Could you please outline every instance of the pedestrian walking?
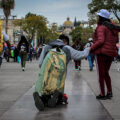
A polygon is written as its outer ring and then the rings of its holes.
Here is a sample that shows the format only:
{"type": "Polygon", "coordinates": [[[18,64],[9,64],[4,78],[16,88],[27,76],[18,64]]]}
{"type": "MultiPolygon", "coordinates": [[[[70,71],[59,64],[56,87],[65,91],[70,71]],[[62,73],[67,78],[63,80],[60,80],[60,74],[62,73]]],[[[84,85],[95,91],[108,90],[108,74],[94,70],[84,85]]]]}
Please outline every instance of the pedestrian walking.
{"type": "MultiPolygon", "coordinates": [[[[9,36],[4,32],[0,32],[0,67],[1,67],[3,56],[4,58],[4,51],[5,53],[4,49],[1,49],[5,47],[4,46],[3,41],[6,42],[7,45],[9,50],[8,51],[8,55],[10,56],[11,55],[10,51],[11,47],[9,40],[9,36]]],[[[1,31],[1,30],[0,29],[0,31],[1,31]]]]}
{"type": "Polygon", "coordinates": [[[26,62],[27,58],[27,55],[29,51],[29,44],[25,36],[22,35],[19,43],[18,44],[18,48],[21,60],[21,65],[23,72],[25,69],[26,62]]]}
{"type": "MultiPolygon", "coordinates": [[[[73,48],[79,51],[82,51],[83,49],[81,42],[81,38],[78,38],[72,46],[73,48]]],[[[74,60],[75,66],[76,71],[77,70],[81,70],[81,60],[74,60]]]]}
{"type": "Polygon", "coordinates": [[[37,59],[39,58],[42,51],[42,46],[41,43],[39,47],[38,45],[37,52],[37,57],[36,55],[37,59]]]}
{"type": "Polygon", "coordinates": [[[19,51],[18,51],[17,47],[15,47],[14,52],[14,62],[18,62],[19,51]]]}
{"type": "Polygon", "coordinates": [[[98,17],[98,22],[97,27],[94,34],[94,39],[93,44],[90,49],[90,51],[96,55],[96,64],[98,75],[98,79],[100,87],[100,93],[97,97],[96,95],[96,99],[102,100],[111,99],[113,96],[112,90],[111,79],[109,73],[110,67],[114,58],[114,57],[118,55],[117,50],[116,44],[118,41],[118,30],[117,26],[116,26],[111,22],[110,18],[110,14],[107,10],[103,9],[102,9],[97,13],[98,17]],[[107,92],[105,92],[105,84],[107,88],[107,92]]]}
{"type": "Polygon", "coordinates": [[[28,56],[28,61],[32,62],[32,60],[34,49],[31,44],[30,46],[28,56]]]}
{"type": "Polygon", "coordinates": [[[4,57],[6,60],[6,62],[9,62],[9,50],[6,43],[5,45],[4,43],[4,57]]]}
{"type": "MultiPolygon", "coordinates": [[[[95,58],[93,54],[94,53],[89,53],[88,57],[89,67],[91,72],[93,69],[94,58],[95,58]]],[[[93,38],[89,38],[88,40],[89,42],[88,41],[90,48],[93,44],[93,38]]]]}

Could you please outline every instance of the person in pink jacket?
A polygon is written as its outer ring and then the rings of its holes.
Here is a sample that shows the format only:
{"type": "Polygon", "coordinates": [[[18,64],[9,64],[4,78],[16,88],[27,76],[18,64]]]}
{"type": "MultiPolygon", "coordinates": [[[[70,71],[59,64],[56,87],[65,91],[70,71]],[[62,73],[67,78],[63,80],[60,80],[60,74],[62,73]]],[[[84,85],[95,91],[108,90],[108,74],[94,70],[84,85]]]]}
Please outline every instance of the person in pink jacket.
{"type": "Polygon", "coordinates": [[[118,41],[118,30],[114,28],[116,27],[114,25],[111,21],[110,18],[110,14],[107,10],[103,9],[102,8],[98,14],[97,12],[98,18],[98,22],[96,30],[95,29],[93,44],[90,49],[90,51],[96,55],[96,64],[98,75],[99,82],[100,88],[100,94],[95,98],[98,99],[102,100],[111,99],[113,96],[112,92],[111,79],[109,74],[109,70],[113,60],[116,55],[117,57],[117,49],[116,44],[118,41]],[[107,88],[107,93],[105,93],[105,83],[107,88]]]}

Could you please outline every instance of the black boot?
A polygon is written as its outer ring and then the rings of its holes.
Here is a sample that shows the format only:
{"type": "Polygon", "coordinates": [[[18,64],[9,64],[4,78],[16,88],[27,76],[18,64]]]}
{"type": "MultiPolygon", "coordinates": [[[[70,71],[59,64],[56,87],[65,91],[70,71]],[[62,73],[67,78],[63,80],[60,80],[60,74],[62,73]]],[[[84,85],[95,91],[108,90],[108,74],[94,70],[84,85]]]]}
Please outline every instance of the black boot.
{"type": "Polygon", "coordinates": [[[102,100],[106,100],[108,98],[105,96],[99,95],[95,97],[97,98],[95,99],[102,100]]]}
{"type": "Polygon", "coordinates": [[[35,103],[36,108],[40,111],[43,111],[44,109],[44,103],[43,103],[41,98],[38,93],[39,92],[35,92],[34,91],[33,96],[35,103]]]}
{"type": "Polygon", "coordinates": [[[61,93],[57,90],[55,90],[53,94],[52,96],[51,94],[51,97],[48,101],[48,107],[55,107],[58,101],[58,98],[60,94],[61,93]]]}
{"type": "Polygon", "coordinates": [[[106,97],[109,99],[111,99],[113,96],[112,92],[108,93],[107,93],[106,97]]]}

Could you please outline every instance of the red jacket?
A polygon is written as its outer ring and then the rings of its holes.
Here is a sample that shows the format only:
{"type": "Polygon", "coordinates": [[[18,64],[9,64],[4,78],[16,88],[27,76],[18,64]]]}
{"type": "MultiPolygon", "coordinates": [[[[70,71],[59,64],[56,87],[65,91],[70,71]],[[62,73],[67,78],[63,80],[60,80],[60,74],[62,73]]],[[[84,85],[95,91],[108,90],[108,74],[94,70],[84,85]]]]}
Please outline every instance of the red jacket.
{"type": "Polygon", "coordinates": [[[94,35],[94,39],[93,43],[94,43],[91,47],[91,51],[95,54],[103,54],[109,56],[117,56],[117,50],[116,43],[117,43],[119,39],[118,38],[118,31],[113,29],[111,30],[107,28],[108,27],[102,25],[98,25],[95,31],[94,35]]]}

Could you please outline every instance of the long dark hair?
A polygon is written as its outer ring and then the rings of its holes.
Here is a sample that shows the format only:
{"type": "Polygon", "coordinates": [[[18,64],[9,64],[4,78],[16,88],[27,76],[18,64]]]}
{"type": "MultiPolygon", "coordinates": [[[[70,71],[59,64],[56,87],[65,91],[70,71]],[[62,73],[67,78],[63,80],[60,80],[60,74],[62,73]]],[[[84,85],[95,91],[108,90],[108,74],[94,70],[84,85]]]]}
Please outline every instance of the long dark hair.
{"type": "Polygon", "coordinates": [[[98,24],[100,25],[107,21],[107,22],[111,22],[111,20],[103,17],[99,16],[98,24]]]}

